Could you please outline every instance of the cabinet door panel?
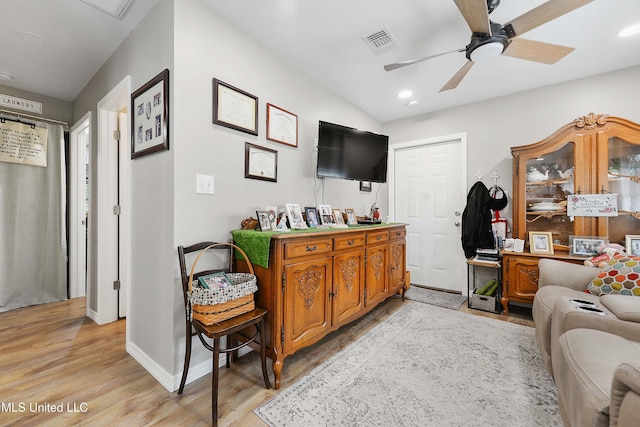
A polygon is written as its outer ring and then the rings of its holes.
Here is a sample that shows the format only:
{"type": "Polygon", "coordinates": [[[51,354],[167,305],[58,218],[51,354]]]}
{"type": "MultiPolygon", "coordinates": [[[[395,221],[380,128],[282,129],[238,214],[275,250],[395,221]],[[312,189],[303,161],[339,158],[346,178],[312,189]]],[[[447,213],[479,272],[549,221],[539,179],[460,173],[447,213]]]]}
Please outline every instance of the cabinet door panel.
{"type": "Polygon", "coordinates": [[[529,303],[532,303],[538,288],[538,278],[539,274],[537,258],[514,258],[510,257],[507,261],[507,297],[512,300],[529,303]]]}
{"type": "Polygon", "coordinates": [[[364,251],[358,250],[334,257],[333,302],[333,326],[338,325],[351,319],[361,311],[364,307],[364,251]]]}
{"type": "Polygon", "coordinates": [[[390,243],[390,257],[389,261],[390,281],[390,287],[389,292],[394,293],[403,286],[405,285],[405,278],[406,264],[405,260],[406,254],[406,245],[404,240],[403,240],[390,243]]]}
{"type": "Polygon", "coordinates": [[[284,312],[284,349],[288,352],[308,345],[318,337],[324,335],[331,325],[330,318],[330,293],[332,277],[332,258],[328,257],[291,265],[285,267],[284,312]]]}
{"type": "Polygon", "coordinates": [[[389,245],[378,245],[366,249],[366,276],[365,280],[366,292],[365,306],[369,306],[385,299],[388,294],[388,274],[387,272],[389,245]]]}

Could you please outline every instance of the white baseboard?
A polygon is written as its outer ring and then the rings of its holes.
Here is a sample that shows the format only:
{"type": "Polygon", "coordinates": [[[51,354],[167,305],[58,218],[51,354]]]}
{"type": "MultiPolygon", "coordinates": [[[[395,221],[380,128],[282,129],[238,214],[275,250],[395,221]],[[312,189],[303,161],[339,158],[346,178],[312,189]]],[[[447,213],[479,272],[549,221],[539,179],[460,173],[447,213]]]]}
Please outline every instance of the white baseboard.
{"type": "MultiPolygon", "coordinates": [[[[182,372],[183,358],[180,362],[180,371],[173,376],[159,365],[138,347],[134,344],[129,342],[126,348],[127,352],[141,365],[164,387],[171,393],[178,390],[182,376],[182,372]]],[[[211,373],[212,369],[211,358],[194,365],[190,364],[186,385],[198,379],[211,373]]],[[[239,350],[238,354],[241,356],[248,353],[251,349],[246,347],[239,350]]],[[[194,337],[193,347],[196,352],[195,347],[198,346],[203,349],[201,344],[198,339],[194,337]]],[[[220,355],[219,362],[220,367],[225,366],[225,355],[220,355]]],[[[184,357],[183,352],[180,356],[184,357]]]]}
{"type": "Polygon", "coordinates": [[[174,391],[178,388],[174,386],[173,376],[159,365],[138,347],[134,343],[128,342],[126,347],[126,351],[141,365],[164,387],[170,392],[174,391]]]}
{"type": "Polygon", "coordinates": [[[90,309],[87,304],[86,314],[88,318],[89,318],[95,322],[97,324],[99,324],[98,319],[98,313],[93,310],[90,309]]]}

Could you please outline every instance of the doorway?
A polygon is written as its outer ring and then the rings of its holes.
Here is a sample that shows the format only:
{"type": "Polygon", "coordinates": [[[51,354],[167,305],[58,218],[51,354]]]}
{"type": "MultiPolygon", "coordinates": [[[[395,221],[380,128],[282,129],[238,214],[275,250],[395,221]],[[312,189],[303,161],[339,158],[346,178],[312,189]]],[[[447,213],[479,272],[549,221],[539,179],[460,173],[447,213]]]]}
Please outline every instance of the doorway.
{"type": "Polygon", "coordinates": [[[69,298],[85,297],[86,293],[87,277],[87,249],[90,245],[88,239],[88,221],[90,189],[89,178],[91,127],[91,111],[84,116],[70,129],[69,170],[70,175],[69,184],[69,298]]]}
{"type": "MultiPolygon", "coordinates": [[[[93,306],[87,306],[87,315],[99,324],[110,323],[129,314],[130,253],[130,152],[127,148],[128,134],[128,108],[131,91],[131,79],[128,75],[97,104],[97,153],[96,157],[97,171],[95,175],[97,182],[96,206],[96,223],[97,243],[90,248],[97,253],[90,258],[95,262],[95,269],[91,277],[95,279],[96,286],[88,286],[88,300],[93,306]],[[94,291],[96,298],[89,298],[94,291]]],[[[129,327],[127,323],[127,342],[129,339],[129,327]]],[[[93,271],[94,267],[91,263],[89,269],[93,271]]]]}
{"type": "Polygon", "coordinates": [[[390,184],[389,205],[395,221],[407,224],[407,268],[411,273],[411,280],[413,284],[462,293],[466,293],[465,259],[461,244],[461,220],[466,201],[466,182],[467,158],[466,133],[390,145],[390,184]]]}

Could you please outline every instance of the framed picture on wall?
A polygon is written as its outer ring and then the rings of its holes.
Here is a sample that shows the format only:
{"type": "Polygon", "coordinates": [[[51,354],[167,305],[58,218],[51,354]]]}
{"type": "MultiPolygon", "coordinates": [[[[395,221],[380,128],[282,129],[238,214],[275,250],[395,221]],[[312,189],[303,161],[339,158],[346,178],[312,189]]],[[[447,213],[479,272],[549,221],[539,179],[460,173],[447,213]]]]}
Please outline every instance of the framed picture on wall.
{"type": "Polygon", "coordinates": [[[369,181],[360,181],[359,186],[360,191],[369,192],[373,191],[372,190],[372,183],[369,181]]]}
{"type": "Polygon", "coordinates": [[[246,142],[245,145],[245,178],[249,178],[267,181],[277,182],[277,173],[278,151],[246,142]]]}
{"type": "Polygon", "coordinates": [[[267,139],[276,142],[295,147],[298,147],[298,116],[277,106],[267,103],[267,139]]]}
{"type": "Polygon", "coordinates": [[[225,127],[255,135],[258,135],[258,97],[226,83],[214,78],[213,81],[213,123],[225,127]]]}
{"type": "Polygon", "coordinates": [[[131,94],[131,158],[133,159],[169,149],[169,70],[167,68],[131,94]]]}

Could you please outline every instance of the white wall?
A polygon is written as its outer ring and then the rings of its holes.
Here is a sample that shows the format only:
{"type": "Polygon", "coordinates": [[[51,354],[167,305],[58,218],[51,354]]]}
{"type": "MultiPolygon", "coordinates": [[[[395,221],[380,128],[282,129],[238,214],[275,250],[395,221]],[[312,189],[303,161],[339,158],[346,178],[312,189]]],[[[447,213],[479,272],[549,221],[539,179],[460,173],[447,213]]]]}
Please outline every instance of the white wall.
{"type": "MultiPolygon", "coordinates": [[[[131,332],[130,341],[161,369],[172,372],[173,366],[173,279],[174,252],[173,225],[174,202],[173,197],[173,162],[174,152],[170,150],[131,161],[131,254],[131,311],[127,320],[131,332]]],[[[137,89],[165,68],[169,68],[172,80],[173,56],[173,1],[160,1],[119,47],[85,87],[73,103],[73,116],[76,121],[88,111],[93,111],[93,128],[91,176],[91,195],[97,195],[97,139],[96,104],[129,74],[133,90],[137,89]]],[[[96,241],[98,223],[90,218],[90,230],[93,246],[91,250],[93,266],[98,261],[95,257],[97,247],[100,243],[96,241]]],[[[92,287],[92,296],[97,294],[96,285],[97,279],[94,269],[87,285],[92,287]]],[[[129,141],[122,141],[122,150],[130,150],[129,141]]],[[[174,129],[170,128],[170,144],[174,143],[174,129]]],[[[92,197],[92,209],[95,213],[97,197],[92,197]]],[[[96,300],[87,302],[92,309],[96,309],[96,300]]]]}
{"type": "MultiPolygon", "coordinates": [[[[226,241],[231,238],[230,231],[239,228],[241,220],[270,205],[282,206],[286,203],[297,203],[303,206],[314,206],[323,202],[337,208],[354,208],[360,214],[368,213],[379,185],[375,184],[373,193],[361,193],[357,182],[326,179],[323,200],[320,180],[314,192],[314,173],[316,154],[313,150],[320,119],[375,132],[380,132],[381,124],[287,62],[197,0],[181,0],[176,3],[175,28],[175,69],[172,93],[174,140],[172,148],[175,157],[174,182],[175,189],[174,246],[191,244],[203,240],[226,241]],[[255,136],[212,124],[212,81],[213,77],[259,97],[259,135],[255,136]],[[266,103],[271,103],[298,115],[299,133],[297,148],[266,140],[266,103]],[[244,178],[245,141],[278,151],[277,183],[244,178]],[[206,174],[215,176],[215,195],[195,194],[196,174],[206,174]]],[[[183,321],[180,281],[176,257],[174,279],[174,317],[176,325],[183,321]]],[[[382,213],[387,210],[386,185],[382,185],[380,196],[382,213]]],[[[174,369],[180,373],[183,354],[182,348],[177,349],[174,369]]],[[[176,329],[176,345],[182,346],[184,331],[176,329]]],[[[195,354],[195,363],[211,355],[195,354]]],[[[193,350],[201,350],[199,343],[193,350]]]]}
{"type": "MultiPolygon", "coordinates": [[[[589,113],[601,113],[625,118],[640,123],[640,109],[637,101],[640,97],[640,66],[501,97],[386,123],[383,127],[383,132],[389,135],[391,144],[462,132],[468,132],[468,189],[476,180],[476,174],[480,169],[484,174],[483,182],[488,186],[494,184],[489,175],[495,170],[500,176],[498,184],[511,195],[512,183],[512,159],[510,147],[531,144],[546,138],[562,126],[589,113]]],[[[503,211],[503,216],[510,217],[510,206],[503,211]]],[[[455,90],[465,90],[462,86],[455,90]]]]}

